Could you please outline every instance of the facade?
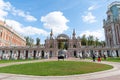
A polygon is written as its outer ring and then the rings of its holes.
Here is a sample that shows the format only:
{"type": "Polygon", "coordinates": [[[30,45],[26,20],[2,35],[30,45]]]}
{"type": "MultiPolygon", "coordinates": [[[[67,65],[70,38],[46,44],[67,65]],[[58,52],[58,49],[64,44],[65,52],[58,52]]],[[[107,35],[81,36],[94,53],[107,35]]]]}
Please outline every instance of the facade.
{"type": "Polygon", "coordinates": [[[108,47],[99,47],[101,46],[96,47],[92,46],[83,47],[81,44],[80,38],[78,37],[77,39],[75,36],[75,30],[73,30],[72,38],[71,38],[65,34],[61,34],[59,35],[55,38],[53,38],[53,34],[51,30],[50,36],[49,38],[45,40],[45,44],[41,46],[1,46],[0,49],[0,60],[4,59],[5,60],[9,60],[14,59],[12,60],[23,59],[39,59],[43,58],[47,59],[55,57],[56,58],[58,57],[60,52],[61,52],[61,50],[65,53],[65,57],[68,58],[72,57],[73,58],[83,58],[90,57],[94,54],[96,54],[96,58],[99,54],[100,56],[107,55],[105,56],[116,57],[116,56],[119,57],[120,55],[120,48],[118,47],[114,48],[108,47]]]}
{"type": "Polygon", "coordinates": [[[73,29],[72,38],[65,34],[59,34],[58,36],[54,37],[53,38],[53,34],[52,29],[49,38],[45,39],[45,44],[41,46],[25,46],[25,40],[18,35],[17,36],[16,32],[12,32],[3,22],[0,22],[0,44],[3,45],[14,45],[12,46],[1,46],[0,49],[0,60],[3,59],[9,60],[12,59],[39,59],[44,58],[48,59],[54,57],[58,57],[59,53],[63,51],[65,53],[66,57],[67,58],[71,57],[82,58],[90,57],[95,54],[96,54],[96,57],[100,56],[104,56],[105,55],[111,57],[119,57],[120,55],[120,2],[112,2],[108,7],[107,15],[107,19],[105,20],[103,20],[103,26],[105,33],[106,42],[106,46],[105,47],[99,46],[96,47],[92,46],[82,46],[81,43],[80,37],[76,37],[75,29],[74,31],[73,29]],[[20,46],[15,46],[17,45],[22,45],[20,46]],[[9,37],[6,37],[7,36],[9,37]],[[20,41],[22,42],[19,42],[20,41]]]}
{"type": "Polygon", "coordinates": [[[81,44],[80,37],[75,38],[77,37],[75,36],[76,34],[74,29],[73,32],[72,37],[71,39],[68,35],[64,34],[60,34],[55,38],[53,38],[53,34],[52,29],[50,35],[49,39],[46,39],[45,42],[45,47],[46,49],[50,49],[49,53],[50,51],[50,56],[57,56],[58,52],[61,50],[66,50],[66,55],[69,56],[73,56],[78,57],[77,53],[79,52],[77,49],[81,48],[81,44]]]}
{"type": "Polygon", "coordinates": [[[26,40],[16,32],[11,28],[7,25],[6,24],[5,22],[1,21],[0,22],[0,46],[25,46],[26,44],[26,40]]]}
{"type": "Polygon", "coordinates": [[[105,20],[104,18],[103,22],[103,26],[105,33],[106,43],[107,47],[120,47],[120,1],[116,1],[112,3],[108,6],[108,9],[106,13],[107,15],[107,19],[105,20]]]}
{"type": "MultiPolygon", "coordinates": [[[[53,58],[57,58],[59,54],[60,50],[61,51],[60,49],[52,48],[47,48],[44,46],[10,46],[12,47],[8,46],[10,47],[6,46],[8,47],[3,46],[5,47],[0,47],[0,60],[11,60],[26,59],[42,59],[42,58],[46,59],[53,58]]],[[[96,58],[99,54],[101,56],[105,55],[111,57],[117,57],[115,56],[119,57],[120,55],[120,48],[115,48],[99,47],[82,47],[80,48],[68,48],[67,50],[63,50],[66,54],[66,58],[71,58],[69,57],[76,58],[83,58],[90,57],[94,54],[96,54],[96,58]],[[116,52],[117,51],[119,52],[116,52]]]]}

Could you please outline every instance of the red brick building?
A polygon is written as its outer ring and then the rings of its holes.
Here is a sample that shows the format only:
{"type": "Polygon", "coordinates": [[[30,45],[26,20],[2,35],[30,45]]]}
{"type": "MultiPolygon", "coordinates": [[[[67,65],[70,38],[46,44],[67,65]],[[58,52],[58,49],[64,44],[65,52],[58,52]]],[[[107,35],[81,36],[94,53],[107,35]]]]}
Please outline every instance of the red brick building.
{"type": "Polygon", "coordinates": [[[21,36],[15,31],[7,25],[4,23],[6,22],[0,21],[0,46],[25,46],[26,44],[26,39],[25,41],[24,37],[21,36]]]}

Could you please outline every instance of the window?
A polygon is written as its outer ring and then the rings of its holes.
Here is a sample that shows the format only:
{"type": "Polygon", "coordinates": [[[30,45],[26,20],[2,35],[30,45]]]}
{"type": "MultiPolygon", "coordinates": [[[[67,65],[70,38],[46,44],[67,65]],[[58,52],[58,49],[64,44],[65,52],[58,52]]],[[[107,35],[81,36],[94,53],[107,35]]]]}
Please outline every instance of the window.
{"type": "Polygon", "coordinates": [[[73,48],[76,48],[76,45],[74,43],[73,48]]]}

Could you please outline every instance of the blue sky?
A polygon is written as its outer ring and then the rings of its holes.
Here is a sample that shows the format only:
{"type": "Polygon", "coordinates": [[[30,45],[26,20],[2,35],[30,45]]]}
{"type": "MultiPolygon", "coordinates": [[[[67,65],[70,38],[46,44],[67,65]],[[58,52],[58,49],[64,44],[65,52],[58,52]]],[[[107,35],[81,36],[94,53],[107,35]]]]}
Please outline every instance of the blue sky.
{"type": "Polygon", "coordinates": [[[73,29],[75,29],[76,33],[76,36],[81,36],[84,34],[88,35],[92,35],[98,38],[100,39],[98,40],[104,40],[104,35],[103,24],[102,20],[107,18],[106,17],[107,6],[115,0],[0,0],[0,20],[6,21],[6,25],[7,24],[11,27],[17,32],[24,36],[29,36],[33,38],[37,38],[38,37],[40,38],[42,43],[44,43],[44,40],[48,37],[51,30],[52,28],[54,36],[55,37],[59,34],[64,33],[71,37],[73,29]]]}

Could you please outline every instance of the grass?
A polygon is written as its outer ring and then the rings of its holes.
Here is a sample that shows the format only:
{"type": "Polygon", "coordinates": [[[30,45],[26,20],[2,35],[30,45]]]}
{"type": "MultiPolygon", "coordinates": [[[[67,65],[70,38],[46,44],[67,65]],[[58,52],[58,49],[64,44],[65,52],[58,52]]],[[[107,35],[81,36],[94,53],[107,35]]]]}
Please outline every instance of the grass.
{"type": "Polygon", "coordinates": [[[0,65],[1,63],[5,63],[18,62],[27,61],[36,60],[34,59],[29,59],[21,60],[23,59],[19,60],[0,60],[0,65]]]}
{"type": "Polygon", "coordinates": [[[107,57],[109,58],[105,58],[107,59],[105,60],[102,58],[103,61],[107,61],[116,62],[120,62],[120,57],[107,57]]]}
{"type": "Polygon", "coordinates": [[[49,62],[45,62],[33,63],[29,63],[25,64],[17,65],[8,66],[0,68],[0,72],[3,73],[7,73],[20,74],[29,75],[44,76],[62,76],[66,75],[81,74],[94,72],[106,70],[113,68],[113,67],[108,65],[95,63],[89,62],[85,62],[69,61],[51,61],[49,62]]]}
{"type": "MultiPolygon", "coordinates": [[[[106,60],[103,59],[105,58],[101,58],[102,61],[107,61],[112,62],[120,62],[120,57],[107,57],[106,60]]],[[[88,58],[86,59],[91,59],[92,61],[92,58],[88,58]]],[[[97,57],[96,60],[97,62],[97,57]]]]}

